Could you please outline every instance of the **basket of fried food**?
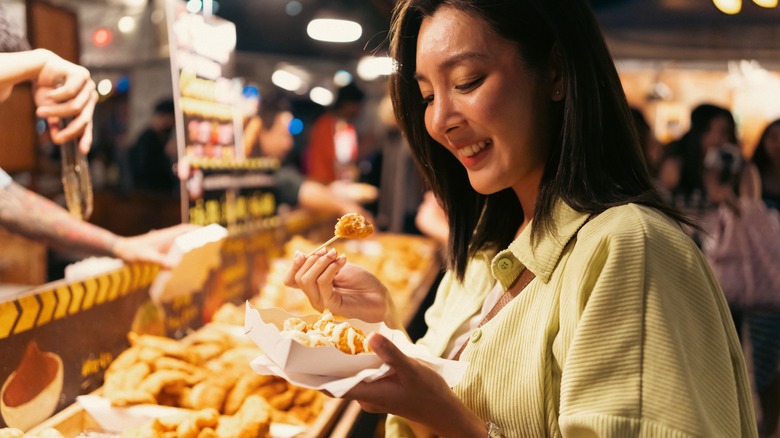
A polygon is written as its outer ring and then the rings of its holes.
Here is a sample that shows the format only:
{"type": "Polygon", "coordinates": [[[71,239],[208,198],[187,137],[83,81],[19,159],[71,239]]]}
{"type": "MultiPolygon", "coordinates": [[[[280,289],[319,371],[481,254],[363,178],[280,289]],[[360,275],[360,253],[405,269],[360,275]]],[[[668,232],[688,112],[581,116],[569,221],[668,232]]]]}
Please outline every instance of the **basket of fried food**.
{"type": "Polygon", "coordinates": [[[247,303],[245,329],[248,337],[254,341],[272,362],[287,372],[336,377],[347,377],[365,369],[378,367],[384,362],[368,347],[367,336],[371,333],[381,331],[382,323],[369,323],[354,319],[338,319],[327,309],[321,314],[297,316],[277,308],[257,309],[247,303]]]}

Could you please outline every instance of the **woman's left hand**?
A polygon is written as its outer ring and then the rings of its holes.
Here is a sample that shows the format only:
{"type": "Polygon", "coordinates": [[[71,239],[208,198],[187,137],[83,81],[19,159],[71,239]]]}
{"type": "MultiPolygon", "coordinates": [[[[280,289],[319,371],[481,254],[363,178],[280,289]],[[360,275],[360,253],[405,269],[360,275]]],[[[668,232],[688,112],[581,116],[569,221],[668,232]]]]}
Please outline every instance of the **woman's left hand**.
{"type": "Polygon", "coordinates": [[[391,341],[379,334],[373,334],[369,340],[371,349],[394,370],[391,375],[370,383],[360,383],[346,394],[343,398],[356,400],[365,411],[372,413],[390,413],[398,415],[427,427],[438,436],[485,436],[485,423],[464,405],[460,401],[441,376],[426,366],[402,353],[391,341]]]}

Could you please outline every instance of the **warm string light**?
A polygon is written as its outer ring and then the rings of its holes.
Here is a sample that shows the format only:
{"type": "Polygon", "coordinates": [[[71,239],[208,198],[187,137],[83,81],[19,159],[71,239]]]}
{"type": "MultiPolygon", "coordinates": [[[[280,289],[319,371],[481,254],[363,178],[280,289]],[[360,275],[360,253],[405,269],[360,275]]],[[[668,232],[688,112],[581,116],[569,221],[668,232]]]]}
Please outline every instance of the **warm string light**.
{"type": "MultiPolygon", "coordinates": [[[[713,2],[718,9],[723,13],[731,15],[736,14],[740,12],[742,7],[742,0],[713,0],[713,2]]],[[[778,0],[752,0],[757,5],[766,8],[773,8],[778,6],[778,0]]]]}

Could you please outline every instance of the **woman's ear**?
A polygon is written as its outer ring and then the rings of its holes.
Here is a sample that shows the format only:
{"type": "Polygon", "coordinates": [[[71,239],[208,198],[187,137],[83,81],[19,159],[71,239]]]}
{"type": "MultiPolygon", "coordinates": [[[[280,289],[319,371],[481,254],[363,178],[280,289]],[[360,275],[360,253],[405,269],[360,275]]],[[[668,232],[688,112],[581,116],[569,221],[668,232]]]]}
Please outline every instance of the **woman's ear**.
{"type": "Polygon", "coordinates": [[[549,74],[551,95],[551,99],[556,102],[563,100],[566,95],[566,83],[563,74],[563,66],[561,53],[557,45],[554,45],[551,51],[549,63],[549,74]]]}

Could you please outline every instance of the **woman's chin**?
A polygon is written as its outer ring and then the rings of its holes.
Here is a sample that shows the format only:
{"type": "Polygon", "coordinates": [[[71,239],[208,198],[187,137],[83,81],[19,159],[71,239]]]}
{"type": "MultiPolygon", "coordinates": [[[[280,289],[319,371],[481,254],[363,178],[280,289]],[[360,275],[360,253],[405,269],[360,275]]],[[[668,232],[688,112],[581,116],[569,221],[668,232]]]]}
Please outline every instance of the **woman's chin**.
{"type": "Polygon", "coordinates": [[[476,192],[482,195],[489,195],[494,194],[502,190],[507,187],[501,187],[495,184],[495,181],[488,181],[475,175],[469,174],[469,180],[472,187],[476,192]]]}

